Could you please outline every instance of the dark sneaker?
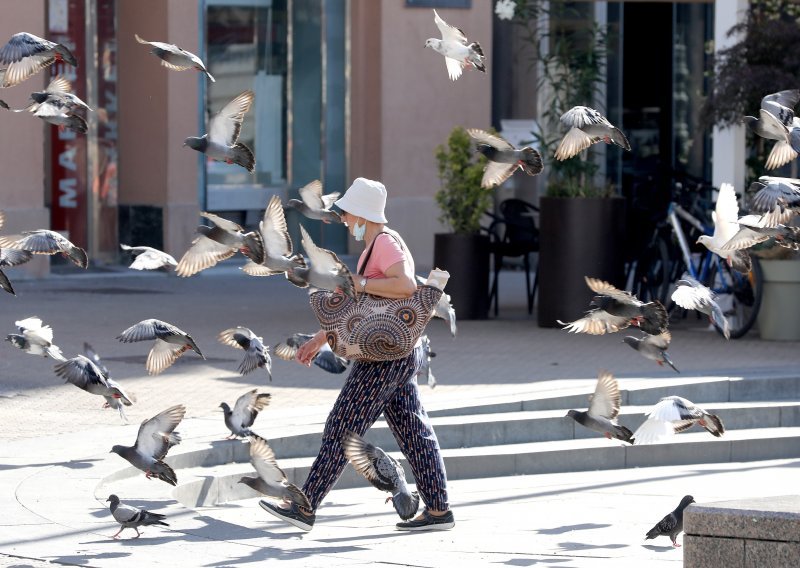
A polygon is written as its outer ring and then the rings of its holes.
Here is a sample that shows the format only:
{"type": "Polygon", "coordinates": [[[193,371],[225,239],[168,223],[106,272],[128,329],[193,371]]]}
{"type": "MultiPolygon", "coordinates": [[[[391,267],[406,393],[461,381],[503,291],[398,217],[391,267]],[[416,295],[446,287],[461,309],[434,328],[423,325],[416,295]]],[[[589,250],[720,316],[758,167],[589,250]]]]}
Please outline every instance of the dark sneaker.
{"type": "Polygon", "coordinates": [[[306,514],[300,511],[298,505],[293,502],[290,508],[283,508],[277,505],[261,499],[259,503],[262,508],[273,515],[287,522],[304,531],[310,531],[314,525],[315,519],[315,514],[306,514]]]}
{"type": "Polygon", "coordinates": [[[427,510],[423,510],[422,515],[424,517],[420,520],[413,520],[397,523],[396,526],[397,530],[410,531],[444,530],[448,530],[454,527],[455,523],[452,511],[449,511],[443,515],[439,516],[431,515],[427,510]]]}

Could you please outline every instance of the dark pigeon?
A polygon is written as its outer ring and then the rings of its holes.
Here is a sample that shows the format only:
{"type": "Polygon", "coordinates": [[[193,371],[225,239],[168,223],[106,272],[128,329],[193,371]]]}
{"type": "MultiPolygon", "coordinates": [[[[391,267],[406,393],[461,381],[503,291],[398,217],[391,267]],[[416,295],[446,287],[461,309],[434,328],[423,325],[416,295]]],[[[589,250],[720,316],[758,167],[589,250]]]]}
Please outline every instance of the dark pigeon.
{"type": "Polygon", "coordinates": [[[245,437],[252,435],[250,429],[260,411],[270,404],[271,395],[267,393],[258,393],[257,389],[253,389],[239,397],[232,410],[227,403],[223,402],[220,405],[224,413],[224,420],[227,427],[232,433],[228,438],[245,437]]]}
{"type": "Polygon", "coordinates": [[[681,545],[677,543],[677,537],[679,533],[683,531],[683,517],[684,511],[690,504],[695,503],[694,498],[690,495],[685,495],[675,510],[668,514],[651,529],[646,535],[646,539],[654,539],[659,536],[669,536],[674,547],[680,547],[681,545]]]}
{"type": "Polygon", "coordinates": [[[253,331],[245,327],[240,326],[225,330],[219,334],[218,339],[222,344],[237,348],[245,351],[245,355],[238,369],[240,374],[245,375],[253,371],[258,368],[262,368],[267,371],[270,381],[272,381],[271,369],[272,365],[272,361],[269,353],[269,346],[265,346],[261,337],[255,335],[253,331]]]}
{"type": "Polygon", "coordinates": [[[117,539],[122,531],[127,528],[133,528],[137,534],[136,539],[141,536],[138,527],[155,525],[170,526],[162,520],[166,518],[165,515],[151,512],[144,509],[134,507],[127,505],[121,503],[117,495],[111,494],[106,501],[110,503],[110,511],[113,517],[121,526],[120,530],[112,538],[117,539]]]}
{"type": "Polygon", "coordinates": [[[674,370],[679,373],[679,372],[668,355],[667,350],[671,341],[671,335],[669,331],[665,331],[658,335],[645,335],[639,338],[631,336],[623,337],[623,342],[630,346],[646,358],[655,361],[661,366],[666,363],[674,370]]]}
{"type": "MultiPolygon", "coordinates": [[[[320,350],[313,360],[313,363],[323,370],[333,374],[340,374],[347,370],[349,364],[348,360],[334,353],[326,342],[322,346],[320,350]]],[[[276,345],[274,349],[275,355],[287,361],[294,361],[299,348],[313,337],[313,335],[300,333],[295,333],[284,342],[276,345]]]]}
{"type": "Polygon", "coordinates": [[[521,169],[527,174],[531,176],[539,174],[543,169],[543,164],[540,152],[528,146],[518,149],[501,137],[479,129],[468,129],[467,131],[476,142],[476,149],[487,158],[488,162],[484,170],[481,186],[485,188],[490,188],[501,184],[514,174],[517,169],[521,169]]]}
{"type": "Polygon", "coordinates": [[[617,381],[609,371],[600,371],[594,394],[590,398],[590,403],[587,411],[569,410],[566,416],[585,427],[602,434],[609,439],[615,438],[633,444],[632,434],[629,429],[616,423],[620,411],[621,397],[617,381]]]}
{"type": "Polygon", "coordinates": [[[255,435],[250,435],[250,460],[257,473],[257,477],[245,476],[240,478],[239,483],[243,483],[258,492],[272,498],[291,502],[308,510],[312,508],[307,497],[300,488],[289,482],[285,474],[278,466],[274,452],[263,438],[255,435]]]}

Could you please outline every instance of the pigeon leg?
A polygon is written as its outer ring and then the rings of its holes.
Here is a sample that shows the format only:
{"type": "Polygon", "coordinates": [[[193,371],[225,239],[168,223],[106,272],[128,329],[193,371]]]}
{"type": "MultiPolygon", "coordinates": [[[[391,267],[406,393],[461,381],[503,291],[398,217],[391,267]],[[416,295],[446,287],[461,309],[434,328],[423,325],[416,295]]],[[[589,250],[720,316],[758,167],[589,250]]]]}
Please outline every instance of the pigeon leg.
{"type": "Polygon", "coordinates": [[[677,548],[680,547],[682,546],[676,542],[678,541],[673,541],[673,547],[677,548]]]}
{"type": "Polygon", "coordinates": [[[604,435],[608,440],[612,439],[612,436],[610,432],[605,432],[604,435]]]}
{"type": "Polygon", "coordinates": [[[124,529],[126,527],[121,527],[119,531],[114,535],[111,537],[114,539],[118,539],[120,534],[124,529]]]}
{"type": "Polygon", "coordinates": [[[706,423],[704,419],[703,421],[702,419],[698,421],[698,425],[705,428],[706,427],[706,423]]]}
{"type": "Polygon", "coordinates": [[[105,402],[101,408],[105,409],[110,407],[109,403],[105,402]]]}
{"type": "Polygon", "coordinates": [[[153,474],[149,471],[151,470],[147,470],[145,473],[147,479],[150,479],[152,476],[153,474]]]}
{"type": "Polygon", "coordinates": [[[135,532],[136,530],[137,536],[135,537],[132,538],[139,538],[141,536],[140,532],[139,532],[137,527],[134,527],[135,532]]]}
{"type": "Polygon", "coordinates": [[[390,495],[390,496],[386,498],[385,503],[387,503],[391,501],[393,501],[393,496],[390,495]]]}

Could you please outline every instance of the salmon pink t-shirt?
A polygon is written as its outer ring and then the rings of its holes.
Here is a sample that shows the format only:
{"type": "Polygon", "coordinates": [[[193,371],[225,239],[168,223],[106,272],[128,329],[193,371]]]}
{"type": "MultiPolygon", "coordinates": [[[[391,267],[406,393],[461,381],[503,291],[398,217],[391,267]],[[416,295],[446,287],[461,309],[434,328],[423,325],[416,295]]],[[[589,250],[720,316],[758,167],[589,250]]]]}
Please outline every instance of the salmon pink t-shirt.
{"type": "MultiPolygon", "coordinates": [[[[390,235],[385,233],[380,233],[375,239],[372,252],[367,265],[363,273],[367,279],[378,278],[384,278],[386,269],[397,263],[408,259],[413,269],[413,259],[401,246],[397,239],[390,235]]],[[[358,268],[360,269],[364,261],[369,250],[368,246],[362,253],[358,262],[358,268]]]]}

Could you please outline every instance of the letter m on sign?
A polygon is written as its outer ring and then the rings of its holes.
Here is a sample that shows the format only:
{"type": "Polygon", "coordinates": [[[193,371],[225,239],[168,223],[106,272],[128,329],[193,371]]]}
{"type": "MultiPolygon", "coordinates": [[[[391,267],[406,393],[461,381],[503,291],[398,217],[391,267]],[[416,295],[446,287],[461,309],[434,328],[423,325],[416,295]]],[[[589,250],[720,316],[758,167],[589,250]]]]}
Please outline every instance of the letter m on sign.
{"type": "Polygon", "coordinates": [[[77,181],[74,177],[70,179],[63,179],[59,180],[59,206],[63,208],[77,208],[77,203],[76,199],[77,193],[76,189],[77,181]]]}

